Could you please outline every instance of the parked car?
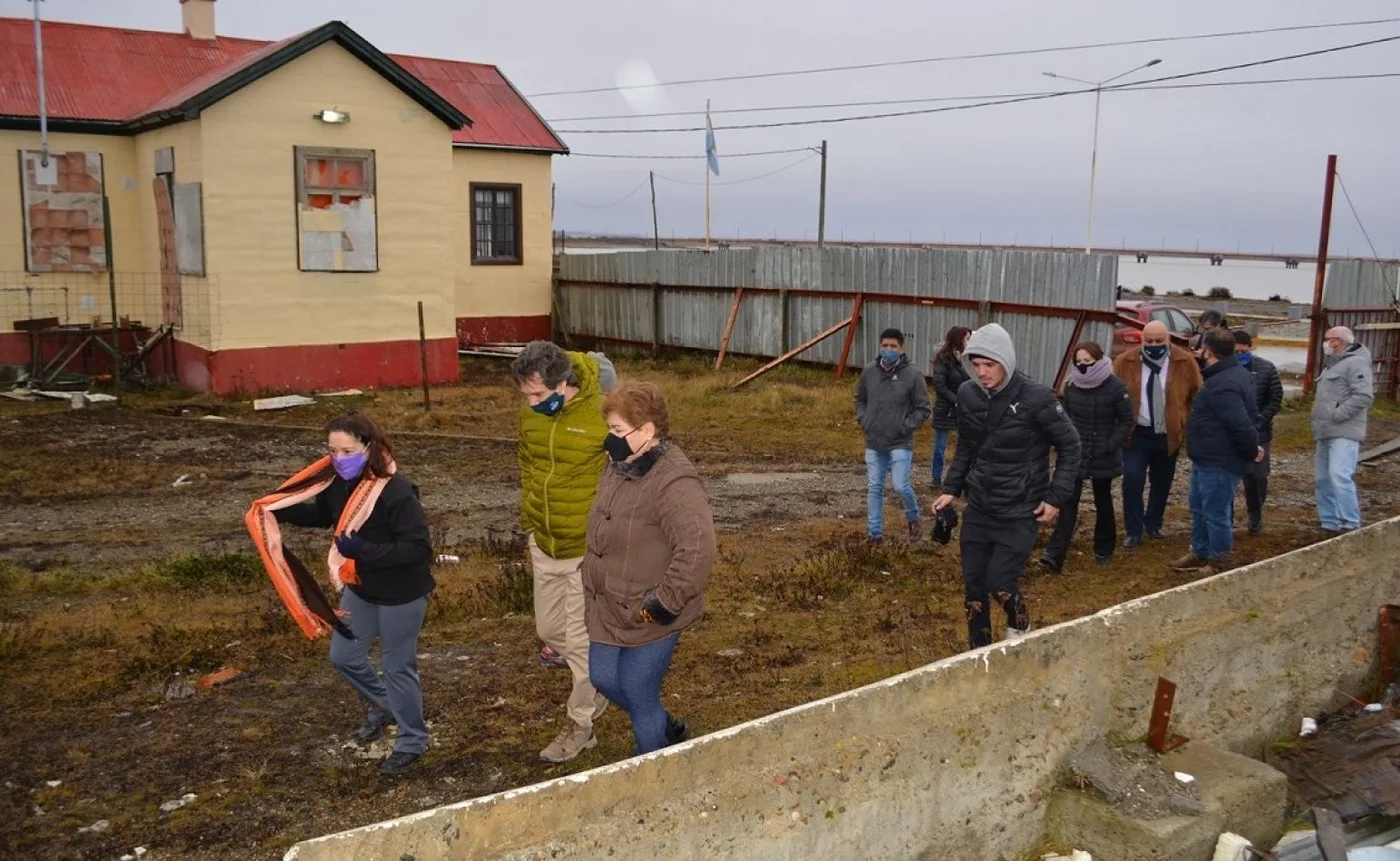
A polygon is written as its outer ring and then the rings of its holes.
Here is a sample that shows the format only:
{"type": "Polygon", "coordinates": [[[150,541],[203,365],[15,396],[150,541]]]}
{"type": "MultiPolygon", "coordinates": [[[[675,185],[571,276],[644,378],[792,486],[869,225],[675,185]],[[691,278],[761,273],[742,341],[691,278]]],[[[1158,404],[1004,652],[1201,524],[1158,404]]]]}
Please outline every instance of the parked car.
{"type": "MultiPolygon", "coordinates": [[[[1116,311],[1122,316],[1134,318],[1144,325],[1152,321],[1158,321],[1166,325],[1168,331],[1178,338],[1182,344],[1197,332],[1197,328],[1186,313],[1174,305],[1153,301],[1120,301],[1116,303],[1116,311]]],[[[1116,357],[1127,350],[1142,345],[1141,330],[1119,321],[1115,326],[1111,356],[1116,357]]]]}

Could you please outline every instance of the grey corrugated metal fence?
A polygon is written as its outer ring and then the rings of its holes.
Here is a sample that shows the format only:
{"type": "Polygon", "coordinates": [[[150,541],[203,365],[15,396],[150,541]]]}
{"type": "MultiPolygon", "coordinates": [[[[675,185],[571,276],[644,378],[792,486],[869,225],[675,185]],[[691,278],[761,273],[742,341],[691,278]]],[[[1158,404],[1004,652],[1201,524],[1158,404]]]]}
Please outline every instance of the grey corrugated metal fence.
{"type": "Polygon", "coordinates": [[[1397,288],[1400,284],[1400,266],[1383,264],[1373,261],[1346,260],[1330,262],[1324,288],[1324,319],[1328,327],[1342,325],[1352,329],[1360,342],[1368,348],[1379,367],[1376,377],[1376,392],[1395,398],[1400,387],[1400,331],[1393,328],[1400,319],[1400,312],[1397,308],[1397,288]]]}
{"type": "MultiPolygon", "coordinates": [[[[737,288],[746,288],[729,346],[730,353],[772,358],[850,317],[857,293],[865,298],[848,364],[857,368],[873,360],[880,331],[891,326],[904,330],[910,359],[925,372],[948,327],[996,321],[1009,330],[1017,347],[1019,368],[1046,384],[1054,380],[1083,312],[1081,335],[1110,349],[1117,282],[1118,256],[988,249],[810,248],[757,247],[748,249],[635,251],[561,255],[558,267],[560,324],[567,335],[599,340],[717,351],[737,288]]],[[[845,334],[838,334],[798,356],[799,360],[834,365],[840,360],[845,334]]]]}

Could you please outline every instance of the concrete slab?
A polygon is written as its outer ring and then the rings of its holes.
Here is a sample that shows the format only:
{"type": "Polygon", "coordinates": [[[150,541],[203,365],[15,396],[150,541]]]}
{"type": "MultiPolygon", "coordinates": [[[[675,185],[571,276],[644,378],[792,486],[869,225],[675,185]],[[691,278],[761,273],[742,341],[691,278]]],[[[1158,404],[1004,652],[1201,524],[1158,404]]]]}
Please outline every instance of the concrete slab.
{"type": "Polygon", "coordinates": [[[1208,814],[1197,816],[1174,816],[1151,820],[1144,820],[1128,816],[1104,800],[1091,797],[1077,790],[1061,789],[1052,796],[1047,817],[1047,840],[1053,843],[1083,847],[1098,861],[1210,861],[1220,833],[1217,818],[1208,814]]]}
{"type": "Polygon", "coordinates": [[[1260,761],[1207,744],[1193,742],[1162,757],[1164,767],[1193,775],[1200,787],[1207,811],[1220,821],[1220,831],[1229,831],[1246,838],[1255,846],[1266,847],[1275,845],[1284,833],[1287,804],[1288,780],[1283,773],[1260,761]]]}

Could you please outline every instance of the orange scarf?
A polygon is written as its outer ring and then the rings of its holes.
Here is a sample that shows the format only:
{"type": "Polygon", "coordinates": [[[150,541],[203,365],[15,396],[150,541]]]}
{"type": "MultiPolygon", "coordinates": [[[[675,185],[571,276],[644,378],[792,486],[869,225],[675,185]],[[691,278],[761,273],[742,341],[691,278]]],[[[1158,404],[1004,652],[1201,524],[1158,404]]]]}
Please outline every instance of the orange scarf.
{"type": "MultiPolygon", "coordinates": [[[[283,546],[279,526],[273,512],[312,500],[331,485],[334,475],[330,456],[325,456],[282,483],[276,491],[253,502],[244,519],[249,532],[277,592],[298,625],[308,638],[314,639],[334,629],[349,639],[355,639],[350,630],[339,618],[319,584],[292,552],[283,546]]],[[[369,518],[389,476],[362,479],[350,495],[335,530],[335,536],[357,532],[369,518]]],[[[332,540],[327,558],[330,579],[336,590],[359,582],[354,560],[345,559],[332,540]]],[[[387,466],[390,476],[397,470],[392,460],[387,466]]]]}

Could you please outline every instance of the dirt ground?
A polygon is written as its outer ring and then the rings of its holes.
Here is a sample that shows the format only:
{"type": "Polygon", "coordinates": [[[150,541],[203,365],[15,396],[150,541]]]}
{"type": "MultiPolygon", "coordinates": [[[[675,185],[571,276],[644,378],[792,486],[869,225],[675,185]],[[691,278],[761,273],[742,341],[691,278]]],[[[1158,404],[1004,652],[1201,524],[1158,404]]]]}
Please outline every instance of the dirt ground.
{"type": "MultiPolygon", "coordinates": [[[[564,766],[546,766],[536,756],[560,727],[569,674],[537,666],[528,574],[516,526],[518,490],[513,437],[518,403],[500,364],[465,364],[462,384],[435,390],[432,413],[423,415],[415,392],[379,392],[268,415],[238,404],[165,391],[136,395],[122,406],[71,412],[63,405],[0,404],[0,792],[0,858],[116,858],[145,846],[145,858],[274,858],[297,840],[594,767],[627,757],[632,743],[625,715],[612,708],[598,724],[599,746],[564,766]],[[375,762],[386,746],[365,749],[348,741],[361,716],[352,692],[326,663],[324,642],[309,642],[294,629],[254,557],[240,518],[248,503],[323,451],[319,425],[348,406],[369,411],[395,432],[400,466],[421,488],[439,552],[459,554],[461,564],[442,565],[419,652],[432,745],[420,768],[402,780],[379,779],[375,762]],[[223,687],[189,694],[189,681],[228,665],[248,675],[223,687]],[[176,810],[160,806],[195,795],[176,810]]],[[[956,546],[924,544],[866,551],[863,448],[851,414],[851,379],[832,382],[829,372],[787,367],[736,393],[727,387],[753,366],[738,362],[717,375],[702,360],[621,361],[622,375],[656,380],[669,392],[677,438],[708,478],[722,542],[704,621],[684,636],[666,686],[666,703],[700,734],[895,674],[960,651],[966,638],[956,546]]],[[[1061,576],[1029,571],[1023,585],[1037,626],[1068,620],[1181,582],[1165,565],[1187,548],[1184,457],[1169,512],[1169,538],[1096,566],[1082,536],[1061,576]]],[[[1305,405],[1280,416],[1271,496],[1264,534],[1237,538],[1238,557],[1248,563],[1317,541],[1305,405]]],[[[1366,520],[1400,514],[1400,457],[1360,473],[1366,520]]],[[[1400,436],[1400,410],[1379,406],[1371,424],[1373,443],[1400,436]]],[[[305,560],[322,555],[326,536],[293,530],[287,541],[305,560]]],[[[921,499],[927,505],[930,433],[923,432],[916,457],[921,499]]]]}

